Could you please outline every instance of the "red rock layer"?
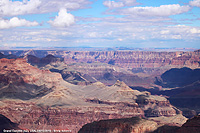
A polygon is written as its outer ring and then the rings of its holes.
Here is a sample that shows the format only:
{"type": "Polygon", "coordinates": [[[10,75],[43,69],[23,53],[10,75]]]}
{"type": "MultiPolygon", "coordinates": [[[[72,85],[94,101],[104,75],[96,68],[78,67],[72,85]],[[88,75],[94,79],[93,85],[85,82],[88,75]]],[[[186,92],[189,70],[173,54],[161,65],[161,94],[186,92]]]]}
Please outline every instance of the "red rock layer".
{"type": "Polygon", "coordinates": [[[86,124],[95,121],[103,120],[107,119],[126,118],[132,117],[135,116],[144,116],[144,111],[139,108],[134,107],[108,106],[100,106],[92,107],[94,106],[78,107],[66,107],[68,108],[62,107],[50,107],[46,106],[40,107],[36,105],[33,103],[29,103],[13,101],[5,101],[1,103],[5,104],[4,105],[0,107],[0,114],[2,114],[9,118],[12,121],[19,124],[19,127],[23,129],[27,129],[31,130],[32,129],[36,130],[49,129],[67,129],[72,130],[73,133],[78,132],[81,127],[86,124]]]}
{"type": "Polygon", "coordinates": [[[57,85],[55,84],[59,84],[59,82],[63,80],[60,74],[56,73],[53,73],[48,70],[40,70],[37,68],[32,66],[25,61],[27,60],[21,59],[8,59],[2,58],[4,59],[0,59],[0,74],[5,76],[5,79],[7,83],[12,82],[22,82],[22,81],[29,84],[34,84],[40,86],[44,84],[49,88],[50,88],[57,85]],[[18,76],[16,77],[20,77],[20,79],[15,78],[16,76],[10,78],[10,74],[14,74],[18,76]],[[18,81],[19,80],[21,81],[18,81]]]}

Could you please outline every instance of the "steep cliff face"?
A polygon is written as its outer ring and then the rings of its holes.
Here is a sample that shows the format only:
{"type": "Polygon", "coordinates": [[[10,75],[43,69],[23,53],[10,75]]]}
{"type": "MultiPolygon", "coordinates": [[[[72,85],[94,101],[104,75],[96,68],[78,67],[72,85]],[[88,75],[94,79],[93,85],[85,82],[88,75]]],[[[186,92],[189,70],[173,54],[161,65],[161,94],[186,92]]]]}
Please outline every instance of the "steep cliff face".
{"type": "Polygon", "coordinates": [[[5,77],[1,77],[3,83],[8,84],[13,82],[20,83],[24,82],[28,84],[33,84],[39,86],[41,86],[45,84],[48,88],[50,88],[60,83],[60,81],[64,81],[63,80],[60,74],[56,73],[53,73],[48,70],[40,70],[37,68],[32,66],[25,61],[27,60],[21,59],[7,59],[3,58],[5,59],[0,59],[0,74],[5,77]],[[10,76],[10,74],[12,75],[14,76],[10,76]]]}
{"type": "MultiPolygon", "coordinates": [[[[62,56],[64,57],[66,62],[68,63],[81,62],[86,62],[90,63],[96,61],[104,63],[108,63],[118,65],[122,67],[137,68],[156,68],[170,65],[182,67],[183,66],[195,67],[199,67],[199,62],[198,64],[199,58],[199,54],[195,52],[159,52],[139,51],[97,51],[93,52],[81,51],[73,52],[75,51],[70,51],[66,52],[63,53],[66,53],[62,56]]],[[[55,53],[58,54],[60,53],[55,53]]]]}

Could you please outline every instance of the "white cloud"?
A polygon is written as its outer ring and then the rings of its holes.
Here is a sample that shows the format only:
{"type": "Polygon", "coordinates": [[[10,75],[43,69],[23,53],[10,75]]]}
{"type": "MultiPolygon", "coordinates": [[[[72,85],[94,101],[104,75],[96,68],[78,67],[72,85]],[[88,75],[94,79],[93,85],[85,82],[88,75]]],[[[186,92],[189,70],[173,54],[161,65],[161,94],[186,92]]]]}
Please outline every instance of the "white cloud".
{"type": "Polygon", "coordinates": [[[103,4],[108,7],[111,8],[117,8],[125,6],[124,5],[124,3],[122,2],[108,1],[104,1],[103,4]]]}
{"type": "Polygon", "coordinates": [[[163,30],[159,33],[162,34],[169,34],[171,32],[168,30],[163,30]]]}
{"type": "Polygon", "coordinates": [[[118,2],[113,1],[109,0],[110,1],[104,1],[103,4],[108,7],[111,8],[117,8],[127,6],[133,6],[137,4],[136,0],[121,0],[118,2]]]}
{"type": "Polygon", "coordinates": [[[0,19],[0,29],[6,29],[15,27],[28,26],[35,26],[39,25],[36,21],[32,22],[28,21],[24,19],[20,19],[16,17],[14,17],[9,20],[0,19]]]}
{"type": "Polygon", "coordinates": [[[136,0],[120,0],[127,6],[132,6],[137,4],[136,0]]]}
{"type": "MultiPolygon", "coordinates": [[[[158,41],[163,41],[167,43],[166,47],[170,43],[174,41],[178,41],[185,42],[190,41],[198,43],[200,39],[200,27],[181,25],[168,26],[161,24],[157,23],[153,26],[146,25],[140,24],[143,22],[131,23],[133,22],[123,23],[117,23],[106,21],[108,22],[95,23],[76,25],[71,26],[67,28],[67,33],[65,29],[61,28],[55,29],[56,28],[48,29],[50,28],[44,29],[20,29],[20,28],[5,30],[0,30],[0,34],[2,34],[1,40],[3,41],[0,44],[7,43],[16,43],[18,47],[21,42],[24,46],[30,44],[29,46],[32,46],[32,44],[36,44],[44,46],[85,46],[103,46],[107,47],[124,46],[130,46],[134,44],[139,47],[142,42],[146,46],[152,46],[157,45],[158,41]],[[152,41],[152,44],[147,43],[152,41]]],[[[189,48],[189,43],[188,46],[189,48]]]]}
{"type": "Polygon", "coordinates": [[[154,34],[154,38],[160,39],[158,38],[165,39],[175,39],[190,40],[194,40],[198,39],[198,35],[200,34],[200,29],[199,27],[195,27],[183,25],[177,25],[173,26],[170,26],[159,28],[156,29],[153,34],[154,34]],[[161,30],[160,32],[158,31],[161,30]]]}
{"type": "Polygon", "coordinates": [[[73,15],[69,13],[67,13],[67,10],[63,8],[61,9],[60,10],[58,14],[58,16],[56,16],[56,18],[52,21],[53,20],[48,21],[51,25],[55,27],[59,27],[62,28],[67,27],[71,25],[75,22],[75,19],[73,15]]]}
{"type": "Polygon", "coordinates": [[[86,4],[87,5],[92,3],[87,0],[40,0],[42,1],[41,12],[53,12],[59,10],[60,8],[64,8],[70,10],[74,10],[86,8],[86,4]]]}
{"type": "Polygon", "coordinates": [[[88,32],[88,37],[94,38],[98,36],[98,33],[94,32],[90,32],[89,34],[88,32]]]}
{"type": "Polygon", "coordinates": [[[200,29],[195,28],[191,28],[193,29],[190,29],[190,31],[193,35],[194,34],[200,33],[200,29]]]}
{"type": "Polygon", "coordinates": [[[194,0],[192,1],[191,1],[188,3],[192,6],[200,7],[200,0],[194,0]]]}
{"type": "Polygon", "coordinates": [[[41,1],[39,0],[34,0],[26,1],[28,0],[23,0],[23,2],[18,1],[2,0],[0,2],[0,16],[13,16],[17,15],[28,14],[32,13],[37,12],[38,9],[41,4],[41,1]]]}
{"type": "Polygon", "coordinates": [[[23,0],[22,2],[20,1],[4,0],[0,0],[0,17],[9,16],[14,16],[18,15],[31,14],[44,13],[55,12],[59,10],[61,8],[65,8],[70,10],[74,10],[86,8],[87,5],[92,3],[87,0],[50,0],[23,0]]]}
{"type": "Polygon", "coordinates": [[[178,4],[174,4],[170,5],[162,5],[159,7],[134,7],[121,10],[122,14],[131,15],[148,16],[167,16],[179,14],[186,12],[190,10],[190,7],[188,6],[181,6],[178,4]]]}

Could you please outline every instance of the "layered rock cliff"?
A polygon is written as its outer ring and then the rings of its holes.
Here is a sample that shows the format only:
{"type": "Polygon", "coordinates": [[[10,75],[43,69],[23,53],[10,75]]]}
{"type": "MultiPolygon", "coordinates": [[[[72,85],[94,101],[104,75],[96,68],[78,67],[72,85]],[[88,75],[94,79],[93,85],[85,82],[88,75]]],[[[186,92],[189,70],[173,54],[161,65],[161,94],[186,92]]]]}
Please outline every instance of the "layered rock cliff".
{"type": "MultiPolygon", "coordinates": [[[[140,70],[145,72],[151,71],[155,71],[157,67],[158,68],[163,67],[176,67],[180,68],[181,67],[198,68],[200,59],[199,60],[200,55],[199,50],[192,52],[185,52],[181,51],[175,52],[164,52],[142,51],[136,51],[130,50],[122,51],[74,51],[54,50],[29,50],[25,51],[9,51],[9,53],[10,54],[17,54],[15,55],[20,56],[33,55],[39,57],[44,57],[50,54],[55,56],[64,58],[66,63],[70,64],[72,63],[79,62],[92,63],[96,62],[107,63],[113,65],[119,65],[117,66],[133,69],[134,72],[138,70],[134,68],[143,68],[140,70]]],[[[8,53],[8,52],[4,51],[2,52],[4,53],[8,53]]]]}
{"type": "Polygon", "coordinates": [[[40,70],[37,68],[32,66],[25,61],[27,60],[21,59],[7,59],[3,58],[5,59],[0,59],[0,74],[6,76],[3,78],[2,76],[2,79],[6,85],[7,84],[14,82],[20,83],[23,82],[30,84],[34,84],[35,85],[40,86],[45,84],[49,89],[59,83],[63,80],[60,74],[56,73],[53,73],[48,70],[40,70]],[[15,76],[10,76],[10,74],[15,76]],[[20,78],[16,78],[16,76],[18,77],[20,78]]]}
{"type": "Polygon", "coordinates": [[[61,56],[65,58],[66,63],[83,62],[91,63],[94,62],[108,63],[114,65],[112,64],[118,65],[122,67],[135,68],[155,68],[167,66],[169,65],[182,67],[185,66],[192,67],[194,68],[199,67],[199,56],[200,56],[198,52],[160,52],[140,51],[90,51],[63,51],[53,52],[49,51],[49,53],[57,55],[63,55],[61,56]]]}
{"type": "MultiPolygon", "coordinates": [[[[184,67],[193,68],[199,68],[200,56],[199,51],[189,52],[162,52],[140,51],[63,51],[47,50],[44,55],[51,54],[55,56],[64,58],[64,62],[69,65],[66,66],[67,70],[61,71],[62,75],[66,75],[66,74],[72,78],[76,79],[77,72],[82,75],[88,75],[95,78],[95,79],[109,85],[115,84],[116,80],[121,80],[130,86],[141,86],[151,88],[154,81],[154,76],[158,76],[167,70],[171,68],[180,68],[184,67]]],[[[83,77],[77,76],[82,79],[73,82],[70,78],[66,80],[76,84],[87,84],[92,81],[81,82],[85,80],[83,77]]],[[[29,51],[29,54],[39,55],[39,51],[34,51],[34,53],[29,51]]],[[[34,59],[36,60],[30,58],[29,62],[38,62],[38,59],[34,59]]],[[[52,69],[58,69],[56,66],[52,69]]]]}
{"type": "Polygon", "coordinates": [[[0,81],[1,104],[0,109],[0,113],[4,115],[16,123],[18,123],[20,128],[31,129],[68,129],[73,131],[71,132],[76,132],[85,124],[95,121],[110,119],[125,118],[129,118],[135,116],[149,117],[150,116],[174,116],[181,113],[178,109],[171,105],[167,99],[161,96],[152,95],[148,92],[142,92],[130,89],[124,82],[117,80],[116,83],[111,86],[107,86],[99,82],[84,86],[73,85],[64,81],[59,73],[53,73],[48,70],[41,70],[28,64],[25,59],[0,59],[0,72],[1,76],[0,81]],[[14,98],[16,100],[6,100],[14,98]],[[27,99],[23,99],[24,95],[27,99]],[[7,97],[2,97],[8,94],[7,97]],[[27,100],[23,101],[17,99],[27,100]]]}

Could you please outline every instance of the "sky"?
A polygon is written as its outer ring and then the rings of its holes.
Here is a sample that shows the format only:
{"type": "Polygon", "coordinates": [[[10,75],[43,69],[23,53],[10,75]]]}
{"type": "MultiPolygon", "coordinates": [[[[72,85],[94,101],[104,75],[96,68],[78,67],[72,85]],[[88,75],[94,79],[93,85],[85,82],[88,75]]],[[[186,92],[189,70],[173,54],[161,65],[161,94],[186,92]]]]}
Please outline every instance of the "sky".
{"type": "Polygon", "coordinates": [[[200,48],[200,0],[119,0],[0,0],[0,48],[3,47],[122,47],[145,48],[200,48]]]}

